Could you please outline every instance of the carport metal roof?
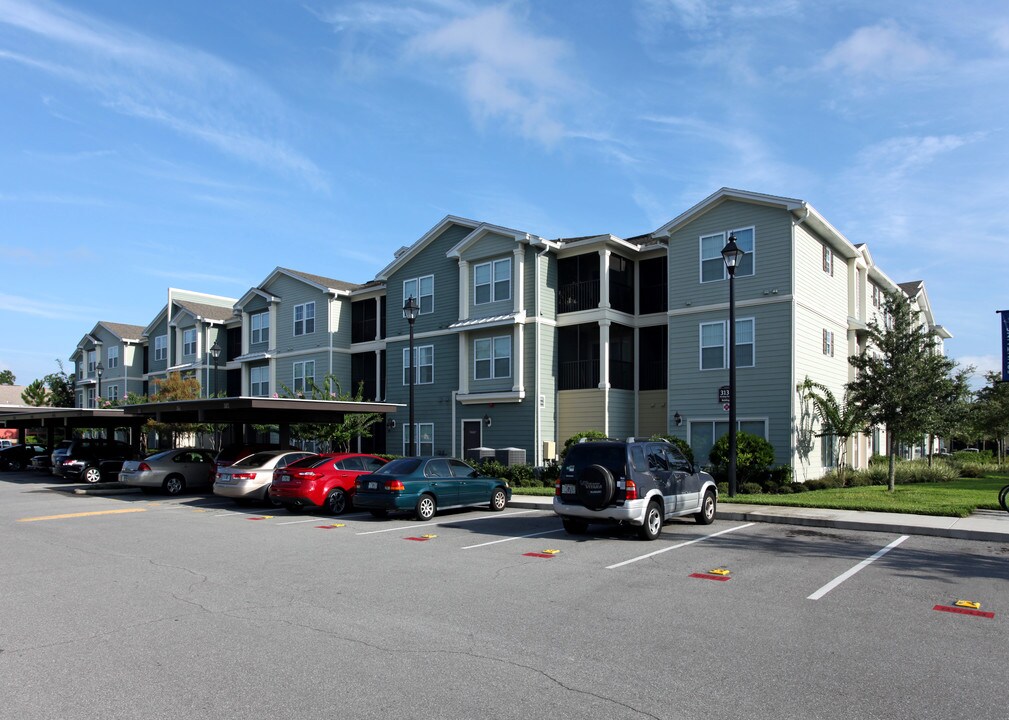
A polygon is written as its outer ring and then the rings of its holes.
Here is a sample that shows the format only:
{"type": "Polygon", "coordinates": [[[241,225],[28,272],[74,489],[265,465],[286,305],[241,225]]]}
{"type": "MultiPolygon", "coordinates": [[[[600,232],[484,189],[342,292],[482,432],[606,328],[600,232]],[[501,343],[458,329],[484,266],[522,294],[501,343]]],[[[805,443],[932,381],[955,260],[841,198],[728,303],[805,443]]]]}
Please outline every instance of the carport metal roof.
{"type": "Polygon", "coordinates": [[[119,408],[101,409],[34,407],[23,407],[0,407],[0,424],[6,427],[22,429],[60,427],[70,428],[85,427],[99,427],[108,428],[140,426],[146,418],[129,415],[119,408]]]}
{"type": "Polygon", "coordinates": [[[347,413],[374,413],[387,414],[405,406],[392,403],[318,400],[306,399],[250,397],[230,397],[180,401],[169,401],[126,406],[124,410],[128,413],[166,423],[248,423],[259,424],[326,423],[341,422],[347,413]]]}

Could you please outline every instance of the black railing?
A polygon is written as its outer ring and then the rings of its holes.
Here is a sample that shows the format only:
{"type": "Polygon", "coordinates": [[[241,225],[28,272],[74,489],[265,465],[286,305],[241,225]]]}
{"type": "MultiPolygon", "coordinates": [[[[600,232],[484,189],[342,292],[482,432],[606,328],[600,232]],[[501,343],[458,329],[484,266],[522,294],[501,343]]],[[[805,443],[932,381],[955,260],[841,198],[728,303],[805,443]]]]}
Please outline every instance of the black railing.
{"type": "Polygon", "coordinates": [[[598,360],[583,360],[581,361],[571,361],[559,363],[558,390],[564,390],[597,388],[600,380],[600,369],[598,360]]]}
{"type": "Polygon", "coordinates": [[[599,279],[569,283],[559,287],[558,294],[558,313],[572,312],[582,310],[594,309],[599,306],[600,290],[599,279]]]}

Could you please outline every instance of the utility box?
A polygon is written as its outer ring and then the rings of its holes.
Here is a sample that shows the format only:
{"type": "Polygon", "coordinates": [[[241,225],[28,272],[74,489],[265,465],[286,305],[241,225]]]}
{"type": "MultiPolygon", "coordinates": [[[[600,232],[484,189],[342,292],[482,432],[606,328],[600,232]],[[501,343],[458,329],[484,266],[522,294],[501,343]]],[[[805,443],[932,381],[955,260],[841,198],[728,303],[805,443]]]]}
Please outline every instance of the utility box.
{"type": "Polygon", "coordinates": [[[543,461],[546,462],[557,458],[556,445],[555,441],[542,441],[542,453],[543,461]]]}
{"type": "Polygon", "coordinates": [[[465,459],[473,462],[478,463],[486,459],[494,459],[496,454],[495,449],[484,447],[469,448],[465,453],[465,459]]]}
{"type": "Polygon", "coordinates": [[[495,459],[500,463],[507,466],[526,464],[526,452],[524,449],[512,447],[503,448],[497,449],[495,453],[495,459]]]}

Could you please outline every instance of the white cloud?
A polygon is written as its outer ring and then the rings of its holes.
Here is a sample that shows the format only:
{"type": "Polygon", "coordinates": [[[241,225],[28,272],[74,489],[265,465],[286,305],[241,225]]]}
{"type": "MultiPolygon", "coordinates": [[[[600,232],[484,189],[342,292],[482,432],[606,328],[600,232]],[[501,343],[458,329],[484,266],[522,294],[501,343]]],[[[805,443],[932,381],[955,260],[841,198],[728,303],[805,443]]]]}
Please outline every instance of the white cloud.
{"type": "Polygon", "coordinates": [[[962,136],[955,135],[933,136],[907,136],[891,138],[871,145],[861,150],[856,157],[856,172],[875,184],[890,187],[899,182],[906,176],[934,162],[939,156],[952,152],[966,144],[980,139],[983,135],[973,134],[962,136]]]}
{"type": "Polygon", "coordinates": [[[310,159],[286,146],[277,130],[288,122],[286,108],[277,95],[251,74],[208,53],[193,48],[160,41],[53,3],[0,0],[0,23],[20,31],[12,39],[31,48],[28,52],[0,51],[0,58],[73,82],[97,94],[107,106],[123,114],[158,123],[188,137],[195,138],[245,162],[295,175],[317,189],[326,187],[324,174],[310,159]]]}
{"type": "Polygon", "coordinates": [[[943,61],[942,53],[925,45],[912,35],[899,27],[893,21],[885,20],[875,25],[858,28],[847,38],[838,43],[825,54],[820,64],[821,69],[827,71],[838,70],[853,76],[869,76],[877,78],[897,77],[917,74],[943,61]]]}
{"type": "Polygon", "coordinates": [[[98,313],[97,309],[76,304],[63,304],[22,296],[0,293],[0,310],[52,319],[74,319],[92,321],[98,313]]]}
{"type": "Polygon", "coordinates": [[[409,42],[408,49],[413,55],[449,61],[449,73],[459,76],[461,89],[473,114],[479,119],[499,118],[517,128],[520,135],[550,144],[564,135],[564,123],[558,118],[561,101],[570,96],[573,82],[561,67],[569,51],[565,43],[536,33],[522,23],[507,5],[490,8],[469,16],[452,20],[440,28],[420,35],[409,42]]]}

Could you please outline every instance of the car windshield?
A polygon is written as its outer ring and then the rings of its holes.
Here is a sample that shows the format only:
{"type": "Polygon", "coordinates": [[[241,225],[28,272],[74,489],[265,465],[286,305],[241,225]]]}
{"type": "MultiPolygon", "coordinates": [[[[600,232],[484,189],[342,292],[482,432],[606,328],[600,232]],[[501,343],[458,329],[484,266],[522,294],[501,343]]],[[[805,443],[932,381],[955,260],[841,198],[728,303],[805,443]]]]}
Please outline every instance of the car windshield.
{"type": "Polygon", "coordinates": [[[288,468],[315,468],[320,466],[333,459],[332,457],[320,456],[312,455],[298,460],[287,465],[288,468]]]}
{"type": "Polygon", "coordinates": [[[273,452],[261,452],[249,456],[234,464],[235,467],[260,467],[267,464],[277,456],[277,453],[273,452]]]}
{"type": "Polygon", "coordinates": [[[400,458],[390,462],[375,471],[374,474],[390,475],[401,474],[409,474],[414,472],[419,466],[422,461],[418,458],[400,458]]]}

